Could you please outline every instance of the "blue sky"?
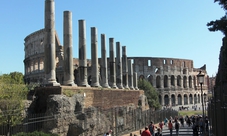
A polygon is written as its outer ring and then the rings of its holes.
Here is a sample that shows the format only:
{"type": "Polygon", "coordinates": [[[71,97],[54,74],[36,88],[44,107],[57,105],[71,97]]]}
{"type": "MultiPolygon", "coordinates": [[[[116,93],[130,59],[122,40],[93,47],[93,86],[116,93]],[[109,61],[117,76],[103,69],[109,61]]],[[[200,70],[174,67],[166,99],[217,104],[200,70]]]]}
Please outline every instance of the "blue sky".
{"type": "MultiPolygon", "coordinates": [[[[220,48],[222,44],[222,39],[224,35],[220,32],[209,32],[206,25],[209,21],[221,18],[225,13],[221,6],[211,0],[168,0],[164,1],[156,0],[55,0],[55,10],[56,28],[62,45],[63,42],[63,11],[67,10],[72,11],[73,19],[73,56],[78,59],[78,20],[83,19],[86,21],[87,45],[87,58],[91,57],[90,44],[90,27],[96,27],[98,31],[99,57],[101,56],[100,42],[100,34],[106,34],[107,46],[107,57],[109,56],[108,43],[108,39],[112,37],[123,45],[127,46],[127,57],[159,57],[176,58],[189,59],[194,61],[194,67],[198,68],[206,64],[207,66],[207,71],[210,76],[215,75],[218,69],[220,48]]],[[[33,32],[44,28],[44,0],[1,0],[0,11],[0,52],[0,74],[10,73],[16,71],[24,73],[24,38],[33,32]]]]}

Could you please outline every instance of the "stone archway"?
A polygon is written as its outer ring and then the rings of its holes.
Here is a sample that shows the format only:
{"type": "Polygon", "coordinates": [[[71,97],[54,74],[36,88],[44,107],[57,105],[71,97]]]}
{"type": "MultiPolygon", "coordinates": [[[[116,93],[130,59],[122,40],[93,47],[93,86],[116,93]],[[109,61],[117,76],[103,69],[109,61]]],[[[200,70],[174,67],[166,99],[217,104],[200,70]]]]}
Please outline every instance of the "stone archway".
{"type": "Polygon", "coordinates": [[[189,96],[189,104],[193,104],[193,97],[191,93],[189,96]]]}
{"type": "Polygon", "coordinates": [[[178,94],[177,99],[178,97],[178,105],[182,105],[182,98],[181,94],[178,94]]]}
{"type": "Polygon", "coordinates": [[[156,88],[161,88],[161,80],[160,76],[157,76],[156,79],[156,88]]]}
{"type": "Polygon", "coordinates": [[[175,79],[174,75],[171,75],[171,86],[175,86],[175,79]]]}
{"type": "Polygon", "coordinates": [[[169,104],[169,97],[170,96],[166,95],[164,97],[164,106],[170,105],[169,104]]]}
{"type": "Polygon", "coordinates": [[[181,83],[181,76],[178,75],[177,78],[177,86],[181,87],[182,86],[181,83]]]}
{"type": "Polygon", "coordinates": [[[168,86],[168,76],[166,74],[164,77],[164,88],[167,88],[168,86]]]}
{"type": "Polygon", "coordinates": [[[151,84],[153,87],[153,76],[152,75],[148,75],[147,78],[148,80],[151,84]]]}
{"type": "Polygon", "coordinates": [[[174,106],[176,105],[176,99],[174,94],[172,94],[171,97],[171,105],[174,106]]]}
{"type": "Polygon", "coordinates": [[[184,105],[188,105],[188,97],[185,93],[184,96],[184,105]]]}
{"type": "Polygon", "coordinates": [[[197,96],[198,95],[194,94],[194,104],[197,104],[198,99],[197,101],[197,96]]]}

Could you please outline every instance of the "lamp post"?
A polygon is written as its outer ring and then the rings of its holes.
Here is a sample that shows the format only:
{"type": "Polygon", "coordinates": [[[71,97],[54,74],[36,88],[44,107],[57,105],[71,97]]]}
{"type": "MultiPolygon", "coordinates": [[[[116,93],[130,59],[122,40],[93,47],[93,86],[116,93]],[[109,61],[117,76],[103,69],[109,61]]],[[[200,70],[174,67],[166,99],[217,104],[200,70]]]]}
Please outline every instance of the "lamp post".
{"type": "Polygon", "coordinates": [[[201,88],[201,92],[202,106],[203,120],[203,134],[205,134],[205,130],[204,123],[205,123],[204,116],[204,103],[203,94],[202,85],[204,82],[204,73],[203,75],[201,70],[197,76],[197,78],[200,84],[201,88]]]}

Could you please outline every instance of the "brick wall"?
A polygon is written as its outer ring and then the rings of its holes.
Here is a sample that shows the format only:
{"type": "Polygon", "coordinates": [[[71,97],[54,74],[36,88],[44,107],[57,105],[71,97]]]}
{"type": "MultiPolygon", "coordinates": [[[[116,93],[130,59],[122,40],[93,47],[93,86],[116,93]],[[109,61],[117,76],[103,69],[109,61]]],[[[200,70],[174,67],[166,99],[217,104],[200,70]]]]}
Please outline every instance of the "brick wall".
{"type": "Polygon", "coordinates": [[[107,109],[115,107],[126,106],[132,106],[136,107],[138,106],[138,102],[141,95],[144,94],[142,90],[131,90],[113,89],[102,89],[100,90],[96,89],[92,89],[90,90],[84,90],[85,98],[85,108],[92,106],[97,107],[99,107],[103,109],[107,109]]]}

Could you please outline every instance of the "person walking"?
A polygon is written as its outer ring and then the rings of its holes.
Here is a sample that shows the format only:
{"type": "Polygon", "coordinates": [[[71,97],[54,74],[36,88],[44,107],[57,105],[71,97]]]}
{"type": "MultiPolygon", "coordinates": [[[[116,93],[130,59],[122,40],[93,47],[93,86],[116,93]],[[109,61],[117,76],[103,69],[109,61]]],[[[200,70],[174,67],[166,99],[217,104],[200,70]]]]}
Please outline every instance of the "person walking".
{"type": "Polygon", "coordinates": [[[155,128],[155,127],[152,121],[151,122],[148,128],[149,128],[149,130],[152,135],[153,136],[154,136],[155,128]]]}
{"type": "Polygon", "coordinates": [[[161,131],[161,129],[159,127],[157,130],[157,134],[156,132],[154,136],[162,136],[161,131]]]}
{"type": "Polygon", "coordinates": [[[170,136],[172,136],[172,132],[173,128],[172,120],[169,120],[168,127],[168,128],[170,131],[170,136]]]}
{"type": "Polygon", "coordinates": [[[176,135],[177,136],[179,135],[179,128],[180,124],[176,119],[175,123],[176,135]]]}
{"type": "Polygon", "coordinates": [[[148,131],[148,127],[146,126],[144,131],[142,132],[141,136],[152,136],[149,130],[148,131]]]}

